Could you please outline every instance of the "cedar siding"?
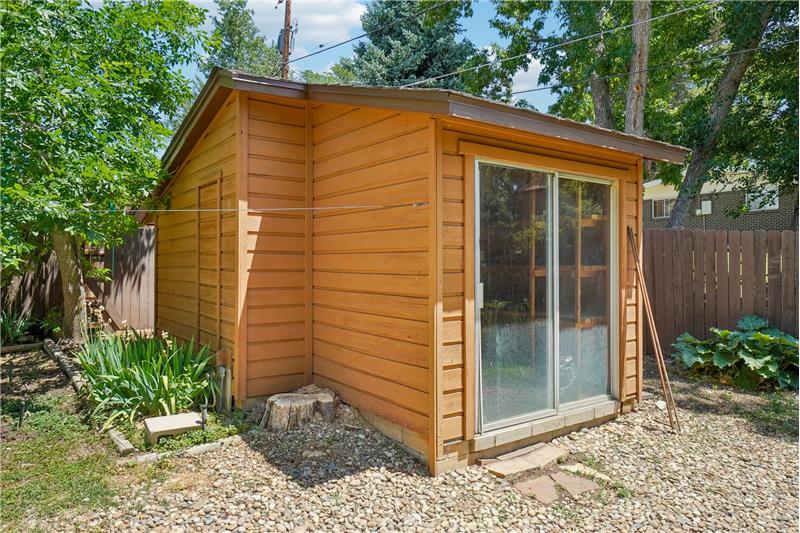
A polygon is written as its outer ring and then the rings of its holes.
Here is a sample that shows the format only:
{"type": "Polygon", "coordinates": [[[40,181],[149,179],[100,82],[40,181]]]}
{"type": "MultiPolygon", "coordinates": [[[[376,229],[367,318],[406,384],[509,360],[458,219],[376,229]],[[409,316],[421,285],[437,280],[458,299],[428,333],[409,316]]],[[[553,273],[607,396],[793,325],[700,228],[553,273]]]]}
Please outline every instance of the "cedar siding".
{"type": "Polygon", "coordinates": [[[406,438],[411,447],[421,448],[428,437],[430,334],[430,299],[428,295],[429,257],[429,208],[408,206],[386,207],[429,200],[430,119],[422,115],[336,105],[316,105],[313,110],[314,207],[372,206],[314,211],[313,229],[313,382],[337,390],[346,402],[417,433],[406,438]]]}
{"type": "Polygon", "coordinates": [[[150,213],[157,225],[156,326],[160,329],[209,344],[233,373],[233,396],[238,406],[251,405],[266,396],[313,383],[334,389],[346,402],[359,409],[370,423],[421,456],[434,474],[539,439],[555,436],[542,429],[514,437],[514,425],[502,438],[490,432],[476,436],[476,380],[474,278],[474,160],[479,157],[617,180],[619,265],[619,355],[615,380],[618,398],[581,420],[562,415],[564,431],[606,419],[628,409],[641,395],[642,315],[625,228],[641,232],[642,155],[674,162],[684,149],[439,91],[309,86],[216,70],[164,157],[173,178],[160,192],[175,211],[150,213]],[[564,134],[546,136],[530,130],[537,123],[564,134]],[[588,144],[587,135],[609,139],[602,147],[588,144]]]}
{"type": "Polygon", "coordinates": [[[226,358],[236,356],[236,259],[237,216],[235,212],[225,212],[219,210],[235,207],[237,198],[237,142],[235,97],[231,96],[225,102],[196,144],[164,193],[169,209],[190,211],[168,213],[160,212],[156,214],[157,234],[156,257],[156,327],[187,340],[193,338],[222,352],[226,358]]]}
{"type": "Polygon", "coordinates": [[[306,190],[305,103],[284,99],[267,99],[241,92],[246,117],[241,117],[246,138],[247,204],[248,211],[240,213],[246,235],[241,251],[245,265],[243,274],[246,278],[246,399],[297,389],[305,383],[306,267],[306,231],[305,224],[306,190]],[[257,211],[260,209],[282,209],[277,211],[257,211]]]}

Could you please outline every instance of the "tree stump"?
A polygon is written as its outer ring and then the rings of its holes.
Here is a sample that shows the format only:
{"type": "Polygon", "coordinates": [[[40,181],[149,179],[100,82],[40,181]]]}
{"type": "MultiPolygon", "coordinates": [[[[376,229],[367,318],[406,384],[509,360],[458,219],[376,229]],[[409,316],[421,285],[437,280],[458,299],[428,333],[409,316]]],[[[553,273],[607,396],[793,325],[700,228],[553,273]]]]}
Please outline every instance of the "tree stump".
{"type": "Polygon", "coordinates": [[[325,421],[332,421],[335,415],[334,397],[330,393],[321,392],[316,394],[286,393],[273,395],[267,399],[264,412],[260,426],[272,430],[278,431],[302,427],[310,421],[318,413],[325,421]]]}

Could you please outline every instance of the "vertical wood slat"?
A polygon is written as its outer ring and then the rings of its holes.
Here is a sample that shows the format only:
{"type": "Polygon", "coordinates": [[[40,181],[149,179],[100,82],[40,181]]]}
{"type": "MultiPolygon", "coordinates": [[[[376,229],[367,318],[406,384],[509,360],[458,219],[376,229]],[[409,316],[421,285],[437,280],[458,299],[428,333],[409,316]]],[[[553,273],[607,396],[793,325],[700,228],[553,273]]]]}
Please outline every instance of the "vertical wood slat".
{"type": "Polygon", "coordinates": [[[717,289],[717,283],[716,279],[717,275],[715,258],[716,250],[715,231],[707,231],[704,236],[704,258],[705,280],[705,323],[708,328],[717,324],[717,305],[715,297],[717,289]]]}
{"type": "Polygon", "coordinates": [[[792,327],[798,321],[794,312],[796,299],[791,296],[797,293],[797,246],[795,237],[796,233],[792,231],[782,231],[781,236],[781,293],[782,308],[780,314],[782,319],[779,327],[785,331],[792,327]]]}
{"type": "Polygon", "coordinates": [[[740,231],[728,231],[728,247],[729,251],[728,258],[729,265],[728,286],[729,291],[728,300],[728,307],[729,327],[734,327],[736,322],[741,315],[741,277],[740,270],[741,266],[740,245],[740,231]]]}
{"type": "Polygon", "coordinates": [[[768,256],[767,277],[767,318],[771,325],[779,325],[781,322],[782,304],[781,279],[781,232],[777,231],[769,231],[767,234],[767,252],[768,256]]]}
{"type": "Polygon", "coordinates": [[[659,326],[659,330],[660,341],[664,340],[668,337],[669,333],[666,329],[668,323],[662,318],[669,315],[665,310],[666,302],[666,286],[663,251],[664,249],[665,232],[654,232],[654,254],[653,263],[660,267],[654,269],[655,291],[657,295],[654,307],[654,312],[655,318],[659,326]]]}
{"type": "MultiPolygon", "coordinates": [[[[673,287],[674,303],[672,339],[684,332],[680,330],[682,325],[686,323],[685,318],[685,307],[683,299],[683,259],[681,254],[683,230],[679,230],[671,233],[672,243],[672,254],[673,274],[672,279],[673,287]]],[[[662,346],[669,346],[672,342],[671,338],[668,344],[662,344],[662,346]]]]}
{"type": "Polygon", "coordinates": [[[700,230],[692,230],[693,250],[693,264],[694,276],[693,281],[694,285],[693,290],[694,326],[693,331],[695,336],[703,335],[707,327],[705,321],[705,286],[704,243],[705,243],[704,232],[700,230]]]}
{"type": "Polygon", "coordinates": [[[755,311],[755,275],[754,236],[754,232],[741,232],[741,315],[752,315],[755,311]]]}
{"type": "Polygon", "coordinates": [[[715,231],[715,262],[717,285],[715,294],[717,302],[717,321],[718,327],[726,328],[729,326],[728,305],[728,298],[729,294],[728,289],[729,282],[728,271],[727,231],[715,231]]]}
{"type": "MultiPolygon", "coordinates": [[[[707,337],[709,327],[733,328],[742,316],[754,314],[764,317],[773,325],[797,336],[798,324],[798,233],[793,231],[773,232],[755,231],[669,230],[649,229],[644,232],[644,256],[645,280],[649,288],[661,343],[666,347],[670,346],[678,335],[687,332],[698,338],[707,337]]],[[[652,346],[648,334],[648,347],[652,346]]]]}
{"type": "Polygon", "coordinates": [[[767,259],[767,235],[766,231],[754,231],[754,313],[759,316],[767,317],[767,291],[766,287],[767,279],[766,267],[767,259]]]}
{"type": "Polygon", "coordinates": [[[689,331],[694,334],[696,321],[694,317],[694,297],[693,292],[694,288],[693,275],[694,277],[693,258],[693,233],[689,230],[682,230],[680,241],[680,256],[682,263],[682,278],[681,282],[683,291],[682,307],[684,311],[684,323],[691,325],[689,331]]]}
{"type": "Polygon", "coordinates": [[[673,260],[674,256],[673,251],[674,232],[665,232],[663,246],[664,254],[663,261],[665,277],[664,289],[665,301],[662,310],[663,314],[662,322],[665,326],[661,344],[664,348],[670,345],[675,336],[675,296],[673,283],[674,277],[674,273],[673,260]]]}
{"type": "MultiPolygon", "coordinates": [[[[654,258],[654,239],[657,238],[658,233],[651,229],[644,230],[643,241],[643,260],[642,264],[644,270],[645,282],[652,295],[655,284],[653,260],[654,258]]],[[[649,333],[645,338],[647,353],[651,353],[654,349],[649,333]]],[[[652,311],[655,313],[655,309],[652,311]]]]}

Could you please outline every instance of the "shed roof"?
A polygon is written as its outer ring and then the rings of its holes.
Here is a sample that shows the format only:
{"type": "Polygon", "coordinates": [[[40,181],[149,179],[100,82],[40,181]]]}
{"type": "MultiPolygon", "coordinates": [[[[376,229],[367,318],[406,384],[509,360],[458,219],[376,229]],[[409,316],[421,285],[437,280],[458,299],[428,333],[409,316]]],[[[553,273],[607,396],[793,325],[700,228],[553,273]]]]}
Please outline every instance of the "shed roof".
{"type": "Polygon", "coordinates": [[[162,158],[166,170],[170,173],[178,168],[232,90],[237,90],[312,101],[394,109],[467,119],[482,123],[505,127],[638,155],[647,159],[682,165],[690,149],[543,113],[477,97],[453,90],[432,88],[412,88],[315,84],[264,77],[215,67],[192,107],[178,129],[162,158]]]}

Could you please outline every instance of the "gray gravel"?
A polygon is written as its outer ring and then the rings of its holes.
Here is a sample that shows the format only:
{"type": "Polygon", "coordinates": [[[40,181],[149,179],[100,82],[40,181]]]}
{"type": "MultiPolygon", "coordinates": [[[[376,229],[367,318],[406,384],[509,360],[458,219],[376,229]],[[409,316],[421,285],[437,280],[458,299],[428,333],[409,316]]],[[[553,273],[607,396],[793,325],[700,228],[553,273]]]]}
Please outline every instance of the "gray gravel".
{"type": "Polygon", "coordinates": [[[676,386],[683,434],[673,435],[665,427],[666,414],[647,400],[637,411],[605,425],[555,440],[587,464],[616,480],[598,492],[565,499],[548,507],[518,493],[510,482],[492,477],[485,469],[476,466],[430,479],[423,467],[377,432],[338,424],[315,423],[303,429],[279,435],[262,432],[248,435],[240,442],[202,456],[174,459],[156,478],[132,483],[127,496],[118,498],[118,506],[106,511],[78,516],[66,514],[53,521],[29,523],[31,527],[54,530],[145,531],[264,531],[268,532],[335,531],[769,531],[796,531],[798,526],[798,448],[795,437],[770,433],[721,407],[733,400],[752,401],[750,397],[677,381],[676,386]]]}

